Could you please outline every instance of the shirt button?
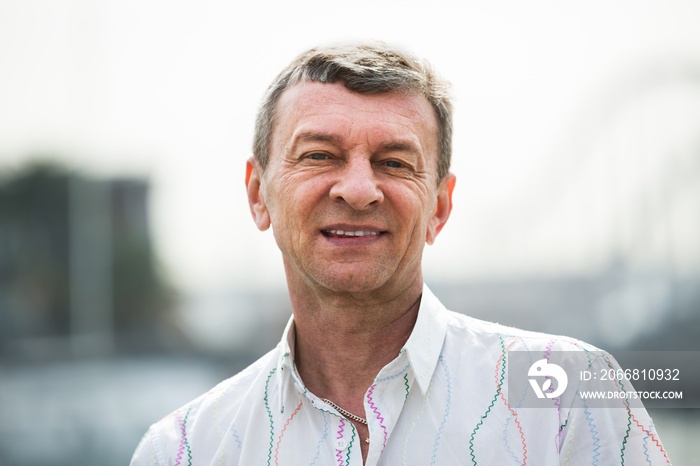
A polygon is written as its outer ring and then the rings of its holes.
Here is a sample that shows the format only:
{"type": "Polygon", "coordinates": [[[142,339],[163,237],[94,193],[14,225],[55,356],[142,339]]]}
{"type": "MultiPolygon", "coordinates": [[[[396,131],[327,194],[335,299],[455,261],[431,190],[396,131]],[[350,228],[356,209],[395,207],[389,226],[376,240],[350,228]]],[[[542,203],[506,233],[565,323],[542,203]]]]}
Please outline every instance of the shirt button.
{"type": "Polygon", "coordinates": [[[342,439],[337,439],[335,442],[336,449],[341,451],[346,449],[348,445],[346,440],[342,439]]]}

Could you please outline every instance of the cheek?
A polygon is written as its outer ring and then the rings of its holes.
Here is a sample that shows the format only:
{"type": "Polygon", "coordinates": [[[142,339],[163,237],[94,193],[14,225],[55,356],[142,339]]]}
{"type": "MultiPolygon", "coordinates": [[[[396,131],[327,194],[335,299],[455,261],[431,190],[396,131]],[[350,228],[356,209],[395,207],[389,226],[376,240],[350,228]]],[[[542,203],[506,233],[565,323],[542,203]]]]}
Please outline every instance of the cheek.
{"type": "Polygon", "coordinates": [[[406,224],[412,224],[416,225],[424,223],[429,216],[428,212],[432,209],[431,203],[426,201],[426,197],[422,193],[408,187],[403,187],[400,189],[394,189],[391,198],[393,201],[393,207],[402,218],[406,224]]]}
{"type": "Polygon", "coordinates": [[[426,202],[422,199],[417,201],[414,197],[413,202],[406,202],[402,207],[403,216],[406,228],[410,229],[409,240],[413,247],[423,248],[428,238],[428,233],[433,212],[435,208],[435,203],[426,202]]]}
{"type": "Polygon", "coordinates": [[[307,224],[312,217],[314,210],[323,200],[323,186],[320,180],[304,180],[297,176],[282,175],[275,181],[274,188],[269,190],[269,200],[268,205],[273,225],[280,227],[291,228],[299,232],[300,225],[307,224]]]}

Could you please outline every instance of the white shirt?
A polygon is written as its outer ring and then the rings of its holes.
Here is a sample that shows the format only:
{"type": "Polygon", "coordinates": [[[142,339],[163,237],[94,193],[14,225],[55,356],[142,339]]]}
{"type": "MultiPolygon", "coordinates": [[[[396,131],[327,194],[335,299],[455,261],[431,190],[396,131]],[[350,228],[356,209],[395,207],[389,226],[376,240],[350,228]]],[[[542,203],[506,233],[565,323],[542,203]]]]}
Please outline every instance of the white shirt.
{"type": "MultiPolygon", "coordinates": [[[[364,406],[371,439],[366,465],[597,465],[671,465],[645,409],[609,409],[565,406],[535,409],[516,408],[507,400],[505,370],[506,350],[525,349],[544,357],[548,351],[598,351],[591,346],[569,338],[522,331],[447,311],[425,286],[414,331],[396,358],[382,369],[365,395],[364,406]]],[[[151,426],[134,453],[131,465],[362,465],[360,439],[354,426],[334,409],[306,389],[293,364],[294,328],[292,318],[278,346],[240,373],[151,426]]]]}

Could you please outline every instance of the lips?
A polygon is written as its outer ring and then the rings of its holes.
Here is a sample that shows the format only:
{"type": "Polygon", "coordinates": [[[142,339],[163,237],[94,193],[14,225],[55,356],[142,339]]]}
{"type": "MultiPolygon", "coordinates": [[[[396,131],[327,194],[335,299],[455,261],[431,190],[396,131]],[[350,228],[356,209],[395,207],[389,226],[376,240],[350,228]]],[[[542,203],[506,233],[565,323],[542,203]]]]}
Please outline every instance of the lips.
{"type": "Polygon", "coordinates": [[[379,233],[375,231],[366,231],[368,230],[360,231],[355,231],[333,230],[328,230],[323,232],[329,236],[334,237],[354,237],[375,236],[379,234],[379,233]]]}
{"type": "Polygon", "coordinates": [[[328,228],[322,229],[321,232],[325,237],[332,238],[357,238],[376,237],[386,232],[377,228],[371,227],[348,227],[350,226],[338,227],[334,226],[328,228]]]}

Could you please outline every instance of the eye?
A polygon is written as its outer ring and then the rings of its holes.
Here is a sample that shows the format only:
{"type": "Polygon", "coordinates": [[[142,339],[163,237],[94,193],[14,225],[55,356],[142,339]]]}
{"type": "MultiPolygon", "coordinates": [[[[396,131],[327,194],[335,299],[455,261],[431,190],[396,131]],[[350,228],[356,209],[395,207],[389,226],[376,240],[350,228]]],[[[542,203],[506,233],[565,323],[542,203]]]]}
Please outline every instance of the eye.
{"type": "Polygon", "coordinates": [[[404,166],[403,164],[397,161],[391,160],[384,162],[385,166],[387,166],[393,168],[403,168],[404,166]]]}
{"type": "Polygon", "coordinates": [[[309,158],[313,160],[323,160],[328,159],[328,155],[323,153],[312,153],[308,155],[308,159],[309,158]]]}

